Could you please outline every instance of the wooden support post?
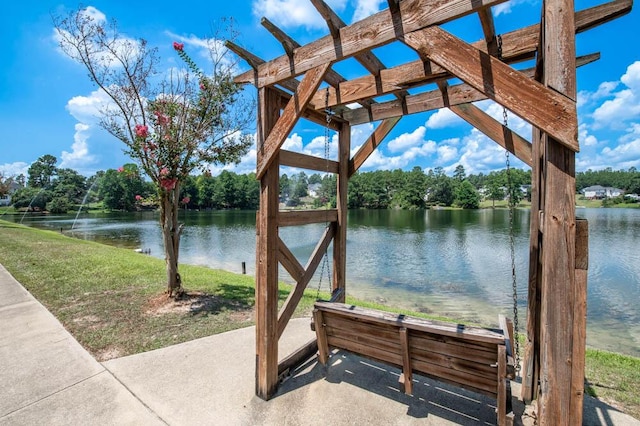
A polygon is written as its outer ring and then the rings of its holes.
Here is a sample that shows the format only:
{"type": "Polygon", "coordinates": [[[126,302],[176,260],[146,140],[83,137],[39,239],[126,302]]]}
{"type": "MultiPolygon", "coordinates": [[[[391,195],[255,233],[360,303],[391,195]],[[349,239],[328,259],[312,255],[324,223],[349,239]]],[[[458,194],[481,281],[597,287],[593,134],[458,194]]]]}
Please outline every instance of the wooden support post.
{"type": "MultiPolygon", "coordinates": [[[[257,219],[256,291],[256,394],[261,398],[267,400],[272,397],[276,390],[278,381],[278,337],[277,333],[278,315],[278,234],[279,168],[277,152],[261,179],[260,207],[257,219]]],[[[279,115],[280,95],[270,88],[259,89],[258,98],[259,116],[258,129],[258,163],[264,154],[264,143],[277,121],[279,115]]]]}
{"type": "Polygon", "coordinates": [[[348,209],[347,204],[348,196],[349,164],[350,148],[351,126],[345,123],[339,132],[338,157],[338,163],[337,188],[336,199],[338,214],[337,226],[335,234],[333,249],[333,275],[332,294],[338,290],[342,290],[338,302],[345,302],[346,272],[346,251],[347,229],[347,213],[348,209]]]}
{"type": "Polygon", "coordinates": [[[540,326],[541,250],[541,212],[544,206],[544,176],[542,172],[544,155],[544,146],[541,140],[541,133],[537,128],[533,128],[532,137],[532,169],[530,223],[530,237],[527,324],[526,341],[522,369],[522,378],[521,397],[526,403],[530,403],[538,394],[540,326]]]}
{"type": "Polygon", "coordinates": [[[409,338],[407,328],[403,327],[399,329],[400,343],[401,341],[403,368],[399,380],[402,392],[408,395],[413,395],[412,385],[413,387],[412,377],[411,356],[410,351],[409,338]]]}
{"type": "Polygon", "coordinates": [[[573,360],[572,367],[575,371],[572,375],[572,399],[570,409],[572,413],[583,413],[584,377],[586,341],[587,315],[587,286],[588,264],[588,221],[585,219],[576,219],[576,257],[574,305],[573,340],[573,360]]]}
{"type": "MultiPolygon", "coordinates": [[[[544,158],[545,186],[542,247],[542,268],[540,322],[541,326],[540,341],[540,395],[538,405],[538,417],[541,425],[582,425],[582,419],[582,404],[574,400],[584,396],[574,394],[573,384],[584,380],[584,363],[576,359],[584,353],[583,342],[576,341],[574,328],[576,296],[575,277],[576,230],[575,211],[575,151],[549,135],[544,135],[543,140],[547,143],[544,158]]],[[[575,60],[574,0],[545,0],[543,14],[543,40],[542,44],[543,82],[545,86],[564,96],[575,104],[576,91],[575,60]]]]}
{"type": "Polygon", "coordinates": [[[322,310],[314,309],[313,313],[315,329],[317,335],[318,357],[319,362],[323,365],[326,365],[328,361],[329,351],[322,310]]]}

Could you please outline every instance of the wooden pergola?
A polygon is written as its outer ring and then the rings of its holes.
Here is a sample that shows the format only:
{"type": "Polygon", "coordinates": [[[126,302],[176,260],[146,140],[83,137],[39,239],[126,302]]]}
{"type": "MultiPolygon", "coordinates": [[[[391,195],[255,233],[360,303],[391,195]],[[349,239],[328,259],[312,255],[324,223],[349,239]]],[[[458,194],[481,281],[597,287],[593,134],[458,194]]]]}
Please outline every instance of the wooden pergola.
{"type": "Polygon", "coordinates": [[[532,168],[532,193],[527,335],[522,374],[522,397],[527,402],[537,399],[540,424],[582,424],[586,334],[586,288],[588,257],[586,221],[575,220],[575,154],[579,151],[576,103],[576,68],[600,58],[598,53],[576,58],[575,35],[630,12],[633,0],[616,0],[574,13],[573,0],[545,0],[539,23],[497,36],[491,9],[505,0],[388,0],[388,9],[348,26],[323,0],[310,0],[326,22],[330,34],[302,46],[264,17],[261,24],[282,44],[285,54],[268,62],[228,41],[227,46],[248,62],[252,69],[236,77],[235,82],[253,84],[258,90],[257,177],[261,182],[260,205],[257,220],[256,317],[256,395],[267,400],[276,392],[280,376],[316,353],[318,343],[314,340],[278,363],[278,342],[327,248],[333,241],[332,286],[335,301],[344,301],[345,287],[348,182],[404,115],[447,107],[532,168]],[[329,210],[279,211],[279,171],[281,165],[337,174],[337,208],[329,210]],[[280,149],[299,119],[303,118],[338,131],[338,155],[335,161],[280,149]],[[279,227],[330,222],[306,265],[300,263],[279,236],[279,227]],[[533,125],[531,143],[472,104],[489,98],[533,125]],[[439,26],[471,14],[477,14],[485,38],[472,43],[461,40],[439,26]],[[392,43],[401,43],[416,51],[420,59],[387,69],[371,50],[392,43]],[[350,158],[351,126],[378,121],[379,125],[355,155],[350,158]],[[332,69],[333,64],[354,57],[370,74],[349,81],[332,69]],[[281,264],[296,283],[282,307],[278,310],[278,271],[281,264]],[[532,60],[534,67],[518,70],[510,65],[532,60]],[[330,123],[326,123],[326,106],[334,112],[330,123]],[[462,83],[449,84],[448,80],[458,78],[462,83]]]}

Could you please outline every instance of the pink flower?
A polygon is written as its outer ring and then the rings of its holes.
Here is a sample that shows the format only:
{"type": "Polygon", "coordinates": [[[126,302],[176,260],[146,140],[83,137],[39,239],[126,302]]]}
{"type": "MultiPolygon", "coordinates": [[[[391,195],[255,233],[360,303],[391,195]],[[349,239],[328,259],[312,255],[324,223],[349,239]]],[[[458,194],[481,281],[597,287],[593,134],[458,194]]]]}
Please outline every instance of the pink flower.
{"type": "Polygon", "coordinates": [[[154,113],[156,114],[158,121],[159,124],[161,125],[165,125],[169,123],[170,119],[167,115],[162,113],[159,111],[155,111],[154,113]]]}
{"type": "Polygon", "coordinates": [[[159,174],[161,175],[159,176],[166,176],[170,173],[169,172],[168,168],[165,167],[161,169],[159,174]]]}
{"type": "Polygon", "coordinates": [[[169,190],[173,190],[175,187],[177,182],[177,178],[171,178],[173,179],[165,178],[160,180],[160,186],[166,190],[169,191],[169,190]]]}
{"type": "Polygon", "coordinates": [[[173,42],[173,46],[176,51],[183,51],[184,45],[183,43],[173,42]]]}
{"type": "Polygon", "coordinates": [[[202,89],[203,91],[206,90],[206,86],[205,84],[201,82],[199,86],[201,91],[202,89]]]}
{"type": "Polygon", "coordinates": [[[148,135],[148,127],[145,125],[141,125],[139,124],[135,126],[135,133],[137,137],[146,138],[148,135]]]}
{"type": "Polygon", "coordinates": [[[136,201],[138,201],[142,200],[142,196],[140,195],[136,195],[135,197],[136,201]]]}
{"type": "Polygon", "coordinates": [[[182,201],[183,204],[188,204],[190,201],[190,197],[187,196],[183,198],[182,201]]]}
{"type": "Polygon", "coordinates": [[[120,166],[117,170],[119,173],[124,172],[124,167],[120,166]]]}

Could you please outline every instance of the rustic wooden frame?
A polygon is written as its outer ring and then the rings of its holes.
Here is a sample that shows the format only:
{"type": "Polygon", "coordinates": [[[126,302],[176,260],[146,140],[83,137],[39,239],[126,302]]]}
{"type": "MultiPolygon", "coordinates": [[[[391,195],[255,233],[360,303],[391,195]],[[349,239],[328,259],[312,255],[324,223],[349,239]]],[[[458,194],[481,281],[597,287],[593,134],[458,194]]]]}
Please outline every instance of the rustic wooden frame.
{"type": "MultiPolygon", "coordinates": [[[[252,69],[237,76],[235,82],[255,85],[258,90],[257,177],[261,181],[260,206],[257,218],[256,271],[256,395],[267,400],[275,394],[280,376],[327,344],[322,333],[278,364],[278,341],[327,247],[333,242],[332,300],[345,301],[347,183],[403,116],[446,107],[532,167],[532,199],[527,333],[523,366],[523,399],[538,401],[538,414],[542,424],[581,425],[586,321],[586,281],[588,261],[588,224],[575,218],[575,154],[578,150],[575,68],[598,59],[598,53],[576,58],[574,35],[630,12],[633,0],[615,0],[574,13],[573,0],[544,0],[541,23],[502,34],[500,50],[491,8],[505,0],[441,0],[387,0],[389,8],[348,26],[323,0],[310,0],[327,24],[329,35],[302,46],[265,18],[261,24],[282,44],[285,54],[268,62],[230,42],[226,46],[248,62],[252,69]],[[337,207],[332,210],[291,212],[279,211],[279,172],[280,164],[336,174],[337,178],[337,207]],[[280,149],[300,117],[324,125],[326,104],[335,112],[328,126],[339,133],[338,158],[331,161],[280,149]],[[329,223],[306,266],[302,266],[278,235],[278,227],[302,225],[308,223],[329,223]],[[532,143],[500,124],[471,103],[488,98],[494,100],[533,125],[532,143]],[[484,38],[473,43],[462,41],[438,26],[471,13],[478,16],[484,38]],[[390,43],[403,43],[416,51],[420,59],[387,69],[371,50],[390,43]],[[350,159],[350,126],[382,120],[357,153],[350,159]],[[349,57],[359,61],[370,74],[349,81],[331,69],[332,65],[349,57]],[[278,268],[281,263],[296,283],[283,307],[278,310],[278,268]],[[514,69],[513,64],[535,58],[534,69],[514,69]],[[378,103],[375,98],[391,93],[396,99],[378,103]],[[448,85],[451,78],[463,80],[459,85],[448,85]],[[422,90],[435,82],[437,90],[422,90]],[[359,108],[346,106],[358,102],[359,108]]],[[[404,385],[410,387],[410,361],[403,359],[407,372],[404,385]]],[[[399,330],[399,340],[407,345],[407,330],[399,330]]],[[[326,363],[327,351],[320,349],[320,361],[326,363]]]]}

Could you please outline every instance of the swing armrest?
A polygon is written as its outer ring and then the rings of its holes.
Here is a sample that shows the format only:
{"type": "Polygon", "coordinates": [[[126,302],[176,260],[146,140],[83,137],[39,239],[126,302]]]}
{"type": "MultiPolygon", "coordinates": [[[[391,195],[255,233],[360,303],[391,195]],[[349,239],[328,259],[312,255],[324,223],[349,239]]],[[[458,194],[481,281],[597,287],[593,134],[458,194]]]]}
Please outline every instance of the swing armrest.
{"type": "Polygon", "coordinates": [[[513,324],[511,320],[503,315],[499,315],[499,323],[505,339],[506,355],[507,377],[512,380],[515,379],[516,366],[515,365],[513,337],[513,324]]]}

